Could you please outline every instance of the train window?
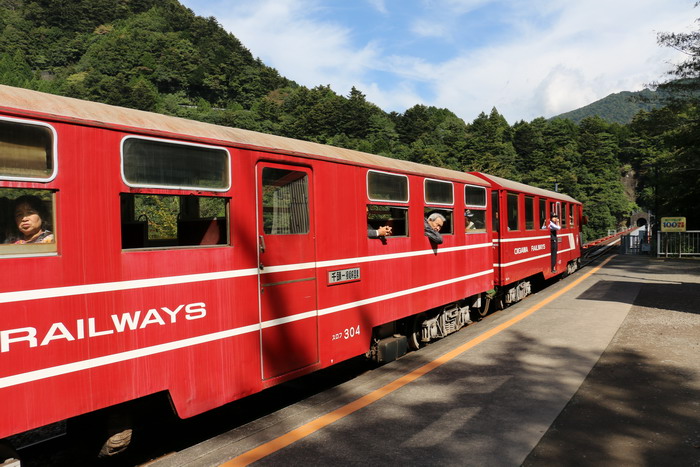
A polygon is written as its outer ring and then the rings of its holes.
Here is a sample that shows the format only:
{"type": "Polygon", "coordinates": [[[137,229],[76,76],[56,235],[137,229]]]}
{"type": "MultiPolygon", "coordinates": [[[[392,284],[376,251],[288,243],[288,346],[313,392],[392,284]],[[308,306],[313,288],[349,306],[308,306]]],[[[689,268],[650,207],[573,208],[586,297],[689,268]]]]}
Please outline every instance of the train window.
{"type": "Polygon", "coordinates": [[[535,230],[535,223],[534,206],[535,208],[534,198],[530,196],[525,196],[525,226],[526,230],[535,230]]]}
{"type": "Polygon", "coordinates": [[[132,194],[122,193],[121,198],[121,232],[123,249],[148,248],[169,248],[187,246],[220,245],[228,244],[227,199],[214,197],[143,194],[132,194]]]}
{"type": "Polygon", "coordinates": [[[440,180],[425,179],[424,184],[424,188],[425,202],[430,204],[453,205],[454,203],[454,195],[453,184],[450,182],[438,181],[440,180]]]}
{"type": "Polygon", "coordinates": [[[546,200],[541,198],[539,200],[539,216],[541,229],[547,229],[547,225],[546,200]]]}
{"type": "Polygon", "coordinates": [[[486,208],[486,190],[484,187],[467,185],[465,187],[465,204],[470,207],[477,207],[486,208]]]}
{"type": "Polygon", "coordinates": [[[56,242],[54,191],[46,190],[7,188],[0,188],[0,255],[17,255],[51,253],[57,251],[56,242]]]}
{"type": "Polygon", "coordinates": [[[126,137],[122,142],[122,170],[125,183],[130,186],[137,187],[186,189],[198,189],[214,191],[227,191],[230,187],[230,164],[228,151],[223,148],[192,144],[177,143],[163,140],[131,137],[126,137]]]}
{"type": "Polygon", "coordinates": [[[407,176],[369,170],[367,174],[367,190],[368,198],[373,201],[383,201],[408,202],[409,198],[408,180],[407,176]]]}
{"type": "Polygon", "coordinates": [[[440,231],[440,235],[451,235],[454,233],[453,212],[451,209],[441,209],[428,207],[424,207],[424,217],[427,219],[431,214],[436,213],[441,214],[445,219],[440,231]]]}
{"type": "Polygon", "coordinates": [[[507,193],[507,203],[508,225],[508,231],[514,231],[519,230],[519,205],[518,207],[519,195],[516,193],[507,193]]]}
{"type": "Polygon", "coordinates": [[[499,192],[495,190],[491,192],[492,203],[491,201],[492,211],[491,209],[492,215],[492,228],[494,232],[499,232],[500,228],[499,213],[500,206],[499,199],[499,192]]]}
{"type": "Polygon", "coordinates": [[[466,209],[465,212],[465,229],[466,233],[476,233],[485,232],[486,228],[486,210],[466,209]]]}
{"type": "Polygon", "coordinates": [[[563,206],[562,217],[560,221],[562,228],[567,228],[568,217],[569,209],[569,204],[564,202],[563,206]]]}
{"type": "Polygon", "coordinates": [[[561,209],[561,203],[559,202],[551,202],[550,205],[550,217],[556,216],[560,217],[561,209]]]}
{"type": "Polygon", "coordinates": [[[381,205],[367,205],[367,223],[368,229],[376,230],[380,227],[385,226],[389,226],[392,228],[391,237],[404,237],[408,236],[408,207],[381,205]]]}
{"type": "Polygon", "coordinates": [[[55,132],[52,127],[44,124],[15,119],[1,119],[0,124],[0,179],[11,180],[38,181],[50,181],[56,176],[56,143],[55,132]]]}
{"type": "Polygon", "coordinates": [[[263,210],[263,228],[265,234],[279,235],[304,234],[309,233],[308,182],[308,178],[305,172],[267,167],[262,170],[263,210]]]}

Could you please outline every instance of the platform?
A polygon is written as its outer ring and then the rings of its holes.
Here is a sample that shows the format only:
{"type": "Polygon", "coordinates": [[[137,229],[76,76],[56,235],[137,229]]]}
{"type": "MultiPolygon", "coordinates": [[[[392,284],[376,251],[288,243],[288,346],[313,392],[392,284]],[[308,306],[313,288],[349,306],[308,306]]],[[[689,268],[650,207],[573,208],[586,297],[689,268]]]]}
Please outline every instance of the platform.
{"type": "Polygon", "coordinates": [[[152,464],[159,467],[230,465],[290,466],[297,465],[472,465],[476,466],[563,465],[698,465],[700,454],[700,260],[660,260],[636,256],[610,256],[600,270],[590,266],[511,307],[457,333],[332,389],[152,464]]]}

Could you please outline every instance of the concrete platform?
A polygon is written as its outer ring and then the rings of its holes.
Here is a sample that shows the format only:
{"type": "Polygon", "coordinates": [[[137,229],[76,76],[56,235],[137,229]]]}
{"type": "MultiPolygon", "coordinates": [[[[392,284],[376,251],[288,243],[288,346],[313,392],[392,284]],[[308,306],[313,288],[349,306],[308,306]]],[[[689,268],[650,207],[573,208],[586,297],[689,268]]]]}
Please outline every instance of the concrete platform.
{"type": "Polygon", "coordinates": [[[152,464],[158,467],[219,465],[233,459],[229,465],[243,465],[252,460],[260,466],[357,465],[466,466],[569,465],[700,465],[700,261],[657,260],[644,257],[616,256],[593,275],[591,266],[533,296],[451,336],[335,388],[152,464]]]}

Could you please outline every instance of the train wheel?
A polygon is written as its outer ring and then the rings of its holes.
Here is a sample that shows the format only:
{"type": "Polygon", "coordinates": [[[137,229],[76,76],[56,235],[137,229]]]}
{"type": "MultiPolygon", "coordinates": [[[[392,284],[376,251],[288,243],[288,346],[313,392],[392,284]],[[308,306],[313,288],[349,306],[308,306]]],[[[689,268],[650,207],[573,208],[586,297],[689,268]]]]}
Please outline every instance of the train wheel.
{"type": "Polygon", "coordinates": [[[422,337],[422,331],[423,313],[418,315],[414,316],[410,323],[407,335],[408,347],[412,350],[417,350],[420,348],[422,337]]]}
{"type": "Polygon", "coordinates": [[[13,459],[17,462],[15,463],[9,463],[6,465],[13,466],[20,466],[19,460],[19,456],[16,450],[14,450],[10,444],[4,441],[0,441],[0,465],[4,465],[4,462],[13,459]]]}
{"type": "Polygon", "coordinates": [[[118,433],[114,434],[107,439],[101,448],[98,457],[101,458],[109,457],[117,455],[121,453],[127,449],[131,442],[133,430],[129,428],[118,433]]]}

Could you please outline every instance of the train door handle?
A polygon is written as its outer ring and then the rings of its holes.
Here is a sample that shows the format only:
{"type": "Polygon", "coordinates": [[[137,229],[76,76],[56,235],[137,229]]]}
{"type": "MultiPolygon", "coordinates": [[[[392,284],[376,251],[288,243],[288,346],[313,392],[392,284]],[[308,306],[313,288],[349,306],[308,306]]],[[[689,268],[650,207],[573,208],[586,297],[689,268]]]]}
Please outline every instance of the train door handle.
{"type": "Polygon", "coordinates": [[[264,237],[263,235],[259,235],[259,246],[260,252],[262,252],[264,253],[266,249],[264,237]]]}

